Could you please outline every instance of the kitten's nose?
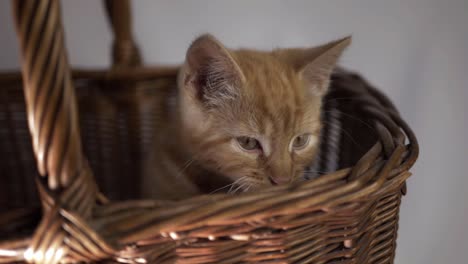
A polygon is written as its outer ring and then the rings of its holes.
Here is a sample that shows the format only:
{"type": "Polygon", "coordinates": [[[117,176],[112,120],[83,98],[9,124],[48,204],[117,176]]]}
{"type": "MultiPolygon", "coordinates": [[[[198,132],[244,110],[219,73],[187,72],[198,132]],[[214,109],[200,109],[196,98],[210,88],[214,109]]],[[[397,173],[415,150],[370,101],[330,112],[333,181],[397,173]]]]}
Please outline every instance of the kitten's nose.
{"type": "Polygon", "coordinates": [[[274,185],[285,185],[290,183],[292,179],[292,172],[293,170],[292,165],[292,161],[289,152],[278,151],[271,154],[272,155],[269,161],[267,171],[266,171],[271,183],[274,185]]]}
{"type": "Polygon", "coordinates": [[[270,182],[274,185],[284,185],[290,183],[290,179],[292,178],[285,176],[270,176],[269,178],[270,182]]]}

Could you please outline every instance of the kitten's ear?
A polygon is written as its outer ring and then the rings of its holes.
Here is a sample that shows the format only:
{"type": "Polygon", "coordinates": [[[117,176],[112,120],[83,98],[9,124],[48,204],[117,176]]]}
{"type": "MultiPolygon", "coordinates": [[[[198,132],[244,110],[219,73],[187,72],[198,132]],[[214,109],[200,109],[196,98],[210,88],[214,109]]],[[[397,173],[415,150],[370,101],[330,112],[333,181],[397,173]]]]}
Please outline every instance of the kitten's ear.
{"type": "Polygon", "coordinates": [[[202,100],[216,99],[218,97],[225,97],[235,92],[233,89],[242,83],[245,79],[244,75],[228,50],[217,40],[212,36],[208,34],[199,37],[192,43],[188,50],[186,55],[184,84],[193,88],[196,93],[198,98],[202,100]]]}
{"type": "Polygon", "coordinates": [[[307,49],[296,49],[287,51],[288,60],[292,63],[294,67],[301,75],[310,87],[312,94],[319,96],[323,96],[327,91],[329,84],[330,76],[339,58],[345,49],[351,42],[351,37],[349,36],[320,46],[307,49]]]}

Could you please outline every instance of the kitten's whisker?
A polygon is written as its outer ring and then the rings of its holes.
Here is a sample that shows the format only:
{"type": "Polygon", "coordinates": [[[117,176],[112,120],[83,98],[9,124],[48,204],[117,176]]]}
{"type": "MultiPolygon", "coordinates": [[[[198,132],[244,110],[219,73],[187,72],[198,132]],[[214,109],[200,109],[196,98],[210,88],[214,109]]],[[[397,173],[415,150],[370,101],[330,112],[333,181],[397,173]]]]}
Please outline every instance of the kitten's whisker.
{"type": "Polygon", "coordinates": [[[340,114],[350,118],[351,119],[358,121],[364,125],[369,128],[374,132],[377,133],[376,129],[370,124],[361,119],[350,114],[344,112],[337,109],[332,109],[334,110],[325,110],[322,112],[329,113],[336,112],[340,113],[340,114]]]}
{"type": "Polygon", "coordinates": [[[250,183],[250,182],[247,176],[245,176],[243,180],[242,184],[240,184],[239,188],[238,188],[233,192],[236,193],[236,192],[241,190],[245,191],[245,187],[249,185],[250,183]]]}
{"type": "Polygon", "coordinates": [[[236,194],[237,190],[241,187],[240,186],[238,187],[232,191],[232,194],[236,194]]]}
{"type": "Polygon", "coordinates": [[[234,187],[235,186],[239,184],[246,179],[246,176],[244,176],[231,183],[231,187],[228,191],[228,193],[231,193],[234,187]]]}
{"type": "Polygon", "coordinates": [[[216,192],[226,188],[233,185],[233,183],[229,183],[231,184],[228,184],[213,191],[208,194],[212,194],[216,192]]]}
{"type": "MultiPolygon", "coordinates": [[[[346,135],[354,144],[362,149],[364,149],[364,147],[355,140],[348,131],[343,128],[340,127],[339,129],[345,134],[343,135],[346,135]]],[[[321,121],[326,124],[331,124],[325,121],[321,121]]]]}
{"type": "Polygon", "coordinates": [[[182,167],[176,174],[176,176],[177,178],[181,176],[188,167],[192,165],[198,157],[200,155],[196,155],[192,157],[185,162],[182,167]]]}
{"type": "Polygon", "coordinates": [[[229,190],[228,189],[228,194],[232,193],[232,190],[234,185],[232,183],[231,186],[229,190]]]}
{"type": "Polygon", "coordinates": [[[196,157],[193,157],[190,159],[183,165],[182,170],[185,170],[186,169],[195,161],[196,157]]]}
{"type": "Polygon", "coordinates": [[[233,192],[234,194],[238,191],[242,189],[247,183],[243,183],[237,187],[233,192]]]}

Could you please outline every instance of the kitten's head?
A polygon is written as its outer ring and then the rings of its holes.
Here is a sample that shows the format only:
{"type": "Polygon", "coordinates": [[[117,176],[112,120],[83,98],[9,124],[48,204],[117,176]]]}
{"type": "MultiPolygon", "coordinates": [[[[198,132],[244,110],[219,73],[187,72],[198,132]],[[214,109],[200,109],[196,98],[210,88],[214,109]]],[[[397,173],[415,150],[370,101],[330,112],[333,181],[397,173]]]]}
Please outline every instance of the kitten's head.
{"type": "Polygon", "coordinates": [[[318,139],[321,127],[320,117],[321,101],[328,88],[330,75],[341,53],[350,42],[349,37],[317,47],[306,49],[280,49],[269,52],[263,52],[247,50],[228,50],[211,35],[203,35],[194,41],[188,50],[185,63],[179,76],[180,109],[184,145],[191,153],[197,162],[208,169],[228,177],[244,190],[250,190],[265,186],[289,183],[301,176],[305,167],[312,163],[319,144],[318,139]]]}

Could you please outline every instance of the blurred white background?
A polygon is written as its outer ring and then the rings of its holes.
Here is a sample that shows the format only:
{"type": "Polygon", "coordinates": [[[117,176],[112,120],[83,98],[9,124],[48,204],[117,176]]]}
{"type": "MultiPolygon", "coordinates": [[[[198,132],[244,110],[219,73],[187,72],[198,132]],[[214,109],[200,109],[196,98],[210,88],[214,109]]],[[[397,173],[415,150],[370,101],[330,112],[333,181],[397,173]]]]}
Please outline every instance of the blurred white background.
{"type": "MultiPolygon", "coordinates": [[[[269,49],[277,47],[308,46],[323,43],[349,34],[353,34],[353,43],[342,60],[342,64],[358,71],[392,98],[405,118],[416,132],[421,146],[421,155],[413,170],[414,175],[409,179],[407,196],[403,199],[396,264],[468,263],[468,177],[466,167],[468,163],[468,117],[468,87],[468,0],[403,0],[385,1],[365,0],[343,1],[332,0],[312,1],[246,0],[238,1],[142,0],[133,2],[135,34],[148,64],[180,63],[183,59],[184,53],[190,42],[200,33],[209,32],[213,34],[229,47],[246,47],[269,49]]],[[[81,67],[106,67],[109,63],[109,48],[111,38],[100,1],[90,0],[62,1],[67,43],[72,64],[81,67]]],[[[0,1],[0,70],[17,69],[19,64],[17,43],[12,22],[10,1],[0,1]]]]}

